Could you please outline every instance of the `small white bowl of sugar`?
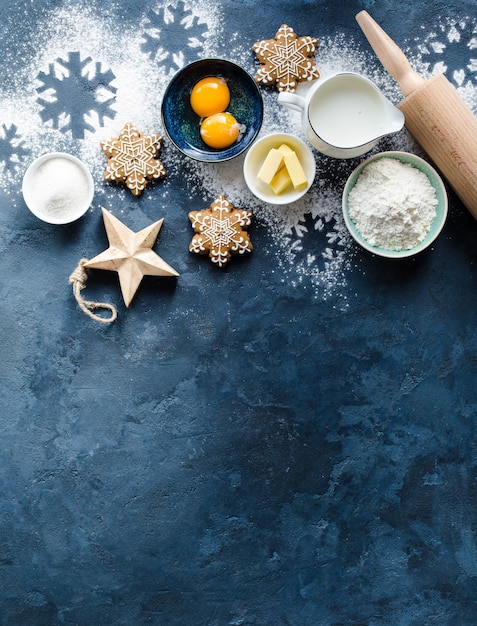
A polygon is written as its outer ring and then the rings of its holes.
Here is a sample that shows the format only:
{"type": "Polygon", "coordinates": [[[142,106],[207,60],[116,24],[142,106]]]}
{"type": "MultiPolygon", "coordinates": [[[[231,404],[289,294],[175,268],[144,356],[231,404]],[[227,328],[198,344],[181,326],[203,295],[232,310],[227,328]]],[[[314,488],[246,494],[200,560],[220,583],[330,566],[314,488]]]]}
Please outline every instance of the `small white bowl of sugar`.
{"type": "Polygon", "coordinates": [[[87,211],[92,202],[94,194],[94,183],[90,171],[82,161],[70,154],[59,152],[53,152],[41,156],[31,163],[24,175],[22,187],[22,191],[25,202],[30,211],[38,218],[50,224],[67,224],[77,220],[87,211]]]}

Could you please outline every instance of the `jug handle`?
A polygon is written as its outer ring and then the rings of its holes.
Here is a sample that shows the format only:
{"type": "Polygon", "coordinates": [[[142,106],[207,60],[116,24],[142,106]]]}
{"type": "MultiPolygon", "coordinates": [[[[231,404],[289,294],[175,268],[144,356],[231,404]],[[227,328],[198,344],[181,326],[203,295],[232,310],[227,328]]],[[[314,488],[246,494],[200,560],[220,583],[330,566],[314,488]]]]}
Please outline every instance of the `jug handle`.
{"type": "Polygon", "coordinates": [[[305,99],[293,93],[285,91],[283,91],[278,94],[278,102],[291,109],[300,112],[302,111],[305,105],[305,99]]]}

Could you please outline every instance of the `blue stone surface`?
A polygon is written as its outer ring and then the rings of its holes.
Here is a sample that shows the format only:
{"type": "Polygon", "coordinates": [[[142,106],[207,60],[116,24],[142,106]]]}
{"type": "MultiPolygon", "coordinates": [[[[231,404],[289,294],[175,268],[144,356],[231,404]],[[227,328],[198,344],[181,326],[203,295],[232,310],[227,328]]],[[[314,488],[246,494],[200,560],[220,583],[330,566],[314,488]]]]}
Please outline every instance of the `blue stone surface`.
{"type": "MultiPolygon", "coordinates": [[[[129,120],[143,132],[162,132],[160,111],[163,92],[179,67],[201,58],[228,58],[253,75],[259,66],[250,47],[258,40],[272,38],[282,23],[320,40],[315,62],[323,73],[344,68],[368,74],[396,104],[402,95],[376,59],[354,19],[358,10],[367,9],[425,75],[442,70],[471,108],[477,111],[476,20],[474,0],[378,2],[373,0],[307,1],[198,0],[191,2],[136,0],[14,0],[0,4],[0,168],[0,380],[0,625],[5,626],[102,625],[227,626],[473,626],[477,620],[477,488],[476,421],[477,409],[477,222],[449,188],[449,217],[433,247],[404,261],[379,258],[358,247],[345,230],[341,210],[341,191],[358,160],[336,161],[317,154],[317,177],[307,197],[290,207],[269,207],[254,199],[243,184],[241,156],[225,164],[199,164],[183,156],[167,140],[161,153],[168,175],[135,199],[124,186],[103,181],[106,158],[99,146],[100,139],[115,137],[129,120]],[[164,216],[164,224],[153,249],[181,274],[177,279],[145,277],[130,307],[124,306],[115,272],[90,271],[83,296],[116,304],[119,318],[109,326],[93,321],[78,308],[68,278],[82,256],[91,258],[108,247],[100,207],[105,207],[135,232],[164,216]],[[97,191],[90,211],[74,224],[55,226],[40,222],[28,211],[21,194],[22,175],[33,158],[50,151],[68,151],[88,163],[97,191]],[[253,254],[233,258],[223,272],[187,249],[193,233],[187,211],[207,208],[220,192],[236,206],[253,210],[253,254]]],[[[263,131],[301,132],[298,116],[278,106],[274,89],[260,87],[264,102],[263,131]]],[[[382,140],[374,151],[405,150],[427,157],[406,130],[382,140]]]]}

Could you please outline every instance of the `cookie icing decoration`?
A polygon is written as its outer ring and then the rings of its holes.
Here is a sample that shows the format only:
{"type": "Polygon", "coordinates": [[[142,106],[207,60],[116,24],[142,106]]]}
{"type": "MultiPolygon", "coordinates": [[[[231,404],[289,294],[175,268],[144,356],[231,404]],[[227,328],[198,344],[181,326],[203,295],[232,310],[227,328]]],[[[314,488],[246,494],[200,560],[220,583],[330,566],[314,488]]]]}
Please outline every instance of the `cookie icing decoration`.
{"type": "Polygon", "coordinates": [[[158,157],[163,144],[163,137],[158,134],[141,134],[137,128],[131,123],[126,123],[118,137],[101,141],[100,146],[108,157],[108,161],[104,176],[106,181],[124,182],[135,196],[139,196],[151,180],[163,178],[166,174],[165,167],[158,157]]]}
{"type": "Polygon", "coordinates": [[[129,306],[144,276],[178,276],[177,272],[151,249],[154,244],[163,223],[163,218],[156,222],[136,233],[131,230],[109,212],[102,208],[104,224],[109,242],[109,248],[92,259],[82,263],[85,269],[93,268],[114,271],[118,273],[122,293],[125,304],[129,306]]]}
{"type": "Polygon", "coordinates": [[[189,246],[190,253],[207,254],[213,263],[220,267],[226,266],[233,254],[241,254],[250,253],[253,247],[248,234],[245,229],[252,223],[252,213],[247,210],[236,209],[223,195],[219,195],[207,210],[189,212],[188,216],[196,233],[189,246]]]}
{"type": "Polygon", "coordinates": [[[292,28],[283,23],[276,34],[275,38],[256,42],[252,47],[261,65],[256,75],[256,82],[268,86],[275,86],[280,91],[294,91],[300,82],[318,79],[320,75],[313,58],[318,45],[318,39],[308,36],[298,37],[292,28]]]}

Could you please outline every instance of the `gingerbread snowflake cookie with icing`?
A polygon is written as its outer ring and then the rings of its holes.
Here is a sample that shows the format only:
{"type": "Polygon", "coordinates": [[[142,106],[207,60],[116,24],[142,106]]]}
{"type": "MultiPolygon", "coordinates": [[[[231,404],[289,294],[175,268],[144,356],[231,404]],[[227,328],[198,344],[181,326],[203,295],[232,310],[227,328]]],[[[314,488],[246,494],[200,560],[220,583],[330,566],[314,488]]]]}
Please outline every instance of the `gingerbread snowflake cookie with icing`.
{"type": "Polygon", "coordinates": [[[256,77],[256,82],[268,86],[275,85],[279,91],[294,91],[299,82],[309,81],[319,78],[320,74],[314,62],[314,55],[318,45],[318,39],[308,36],[298,37],[292,28],[284,23],[276,33],[275,38],[256,42],[252,48],[261,64],[256,77]]]}
{"type": "Polygon", "coordinates": [[[126,123],[118,137],[100,142],[100,146],[108,157],[108,161],[104,176],[105,180],[125,183],[135,196],[139,196],[152,180],[163,178],[166,174],[165,167],[158,157],[163,144],[163,137],[158,134],[141,134],[137,128],[131,123],[126,123]]]}
{"type": "Polygon", "coordinates": [[[225,266],[233,254],[241,254],[250,253],[253,247],[248,234],[245,229],[252,223],[252,213],[247,210],[236,209],[223,195],[219,195],[208,209],[200,211],[191,211],[188,215],[195,233],[189,247],[190,252],[201,254],[208,254],[212,262],[219,267],[225,266]]]}

